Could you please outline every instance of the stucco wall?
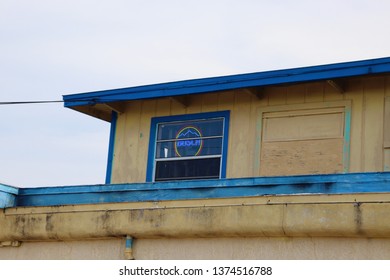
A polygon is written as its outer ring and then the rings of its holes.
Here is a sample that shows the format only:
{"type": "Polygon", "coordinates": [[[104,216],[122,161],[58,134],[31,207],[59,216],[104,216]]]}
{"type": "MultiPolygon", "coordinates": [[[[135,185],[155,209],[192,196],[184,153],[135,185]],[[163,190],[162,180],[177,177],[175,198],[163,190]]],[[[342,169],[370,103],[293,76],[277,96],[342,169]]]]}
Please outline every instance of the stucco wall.
{"type": "Polygon", "coordinates": [[[49,259],[60,260],[80,260],[84,259],[99,260],[101,259],[106,260],[124,259],[123,253],[125,248],[125,243],[124,239],[110,239],[108,240],[80,241],[68,241],[36,242],[24,242],[18,247],[0,247],[0,259],[23,260],[28,260],[32,259],[41,260],[49,259]]]}
{"type": "Polygon", "coordinates": [[[372,239],[350,238],[233,238],[227,238],[223,239],[191,239],[137,240],[134,252],[136,259],[246,259],[390,259],[390,239],[372,239]]]}
{"type": "MultiPolygon", "coordinates": [[[[185,239],[139,239],[134,241],[134,259],[245,259],[386,259],[390,259],[390,239],[370,238],[294,238],[282,237],[280,238],[213,238],[185,239]]],[[[74,259],[78,260],[87,259],[120,259],[124,259],[125,239],[114,239],[112,240],[57,242],[25,242],[19,247],[0,248],[0,259],[74,259]]]]}

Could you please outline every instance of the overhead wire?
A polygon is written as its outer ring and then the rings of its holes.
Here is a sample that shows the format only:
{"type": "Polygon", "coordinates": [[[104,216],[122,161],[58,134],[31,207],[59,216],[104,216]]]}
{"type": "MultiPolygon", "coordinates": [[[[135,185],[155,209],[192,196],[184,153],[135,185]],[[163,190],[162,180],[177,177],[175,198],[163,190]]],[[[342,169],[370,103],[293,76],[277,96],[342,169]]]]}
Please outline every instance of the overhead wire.
{"type": "Polygon", "coordinates": [[[41,100],[39,101],[10,101],[0,102],[0,105],[14,105],[31,104],[39,104],[56,103],[64,103],[64,101],[62,100],[41,100]]]}
{"type": "MultiPolygon", "coordinates": [[[[0,105],[14,105],[33,104],[41,104],[60,103],[64,103],[67,101],[63,100],[32,100],[28,101],[0,101],[0,105]]],[[[96,100],[94,99],[73,99],[69,102],[75,102],[82,101],[87,102],[91,105],[96,104],[96,100]]]]}

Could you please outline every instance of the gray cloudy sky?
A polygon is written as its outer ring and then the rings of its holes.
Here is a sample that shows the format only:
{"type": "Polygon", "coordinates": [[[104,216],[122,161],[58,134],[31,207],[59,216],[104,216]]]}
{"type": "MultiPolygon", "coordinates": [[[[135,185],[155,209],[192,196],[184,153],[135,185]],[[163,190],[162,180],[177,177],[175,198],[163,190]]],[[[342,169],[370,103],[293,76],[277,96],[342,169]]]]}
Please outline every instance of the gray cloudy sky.
{"type": "MultiPolygon", "coordinates": [[[[220,0],[155,1],[147,0],[68,0],[64,1],[48,0],[0,0],[0,101],[61,100],[63,94],[67,94],[197,78],[307,66],[390,56],[389,16],[390,1],[384,0],[325,1],[277,0],[242,0],[238,1],[220,0]]],[[[60,104],[0,106],[0,182],[22,187],[91,184],[104,183],[109,133],[109,124],[66,108],[60,104]]]]}

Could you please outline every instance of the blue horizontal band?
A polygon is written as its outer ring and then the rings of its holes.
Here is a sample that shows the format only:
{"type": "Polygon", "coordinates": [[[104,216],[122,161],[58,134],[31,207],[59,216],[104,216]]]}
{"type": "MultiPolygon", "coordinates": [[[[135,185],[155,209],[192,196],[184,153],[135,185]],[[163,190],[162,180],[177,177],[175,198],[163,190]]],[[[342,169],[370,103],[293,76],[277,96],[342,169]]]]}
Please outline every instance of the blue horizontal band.
{"type": "Polygon", "coordinates": [[[61,187],[32,188],[20,189],[16,199],[15,206],[47,206],[126,202],[138,202],[195,199],[226,198],[239,197],[249,197],[271,195],[323,194],[338,194],[371,193],[390,192],[390,172],[381,173],[356,173],[348,174],[314,175],[272,177],[262,177],[235,179],[203,180],[147,183],[92,185],[61,187]]]}

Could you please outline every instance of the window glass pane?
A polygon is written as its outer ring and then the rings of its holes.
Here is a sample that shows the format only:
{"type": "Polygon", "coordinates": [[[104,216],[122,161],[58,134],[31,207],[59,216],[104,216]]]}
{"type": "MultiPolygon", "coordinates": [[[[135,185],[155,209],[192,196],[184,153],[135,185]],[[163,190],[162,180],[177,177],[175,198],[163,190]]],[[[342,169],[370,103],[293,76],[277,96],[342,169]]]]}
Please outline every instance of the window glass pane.
{"type": "Polygon", "coordinates": [[[158,125],[157,140],[185,139],[190,138],[194,138],[216,136],[221,136],[223,133],[223,119],[210,119],[212,120],[207,120],[189,121],[183,122],[163,123],[158,125]]]}
{"type": "Polygon", "coordinates": [[[222,159],[223,155],[225,139],[224,131],[225,127],[225,119],[228,115],[225,111],[219,114],[215,113],[213,117],[205,118],[207,114],[197,115],[191,120],[184,120],[180,117],[167,117],[159,118],[154,122],[156,130],[156,137],[154,145],[154,161],[153,174],[148,172],[150,180],[159,181],[219,178],[226,175],[222,159]],[[160,118],[161,122],[157,122],[160,118]],[[199,116],[199,119],[194,118],[199,116]]]}
{"type": "Polygon", "coordinates": [[[170,141],[157,143],[156,154],[156,158],[164,158],[185,157],[215,155],[220,155],[222,152],[222,136],[217,138],[203,139],[193,139],[170,141]]]}
{"type": "Polygon", "coordinates": [[[177,180],[190,179],[206,179],[219,178],[220,170],[220,157],[215,158],[197,159],[183,160],[161,161],[156,161],[155,181],[177,180]]]}

